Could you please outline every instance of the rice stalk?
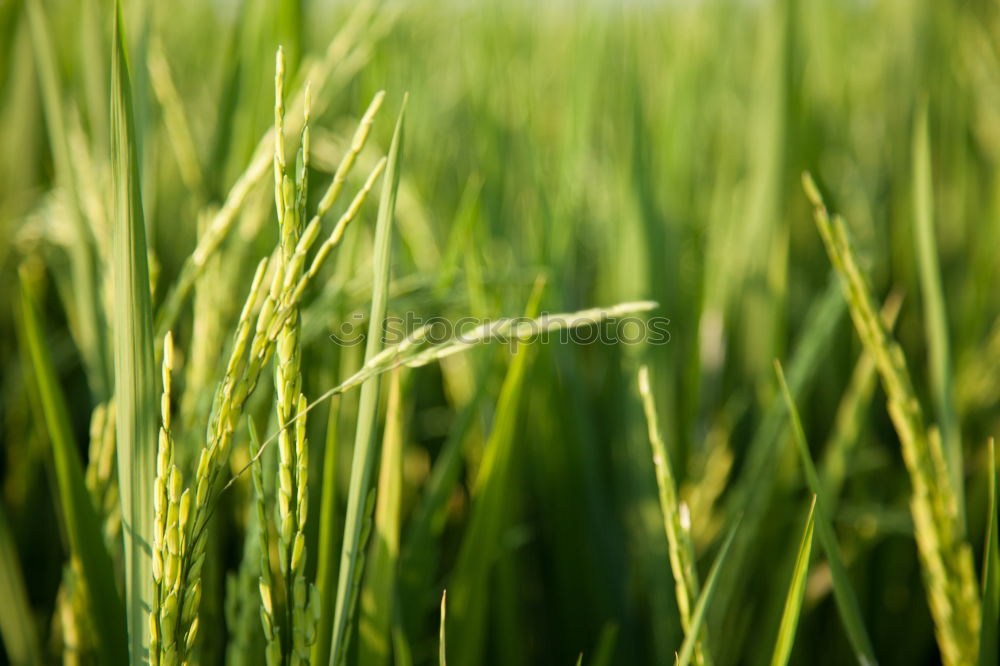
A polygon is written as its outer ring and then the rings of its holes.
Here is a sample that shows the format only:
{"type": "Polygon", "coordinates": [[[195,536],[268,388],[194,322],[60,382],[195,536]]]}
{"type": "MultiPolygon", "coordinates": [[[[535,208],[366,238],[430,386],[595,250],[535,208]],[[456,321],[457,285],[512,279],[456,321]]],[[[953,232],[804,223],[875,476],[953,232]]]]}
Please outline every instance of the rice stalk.
{"type": "MultiPolygon", "coordinates": [[[[683,629],[686,635],[691,631],[693,605],[699,594],[699,583],[695,565],[696,559],[690,536],[690,515],[686,506],[680,503],[677,494],[677,486],[669,456],[660,433],[654,398],[651,391],[648,366],[639,367],[638,384],[646,420],[665,531],[671,568],[675,584],[675,595],[683,629]]],[[[696,641],[694,660],[696,664],[711,664],[711,659],[707,649],[707,632],[703,629],[696,641]]]]}
{"type": "Polygon", "coordinates": [[[301,273],[302,261],[296,261],[296,249],[300,239],[307,194],[306,178],[309,165],[309,127],[310,97],[308,83],[306,89],[303,127],[294,183],[288,174],[285,162],[283,89],[285,66],[283,50],[279,48],[276,60],[275,91],[275,146],[274,163],[275,195],[280,241],[279,271],[284,279],[279,304],[288,313],[276,340],[275,371],[274,375],[277,415],[279,430],[278,444],[279,464],[277,504],[279,565],[286,596],[285,638],[282,661],[292,664],[308,663],[310,648],[315,638],[319,609],[317,591],[305,581],[305,528],[308,504],[307,467],[308,451],[305,433],[306,419],[299,419],[291,429],[289,420],[306,405],[306,400],[301,391],[301,321],[292,289],[301,273]]]}
{"type": "Polygon", "coordinates": [[[874,357],[888,400],[888,411],[899,437],[903,456],[913,488],[910,505],[928,600],[944,662],[950,666],[972,663],[978,641],[980,618],[980,602],[976,591],[971,549],[964,539],[957,490],[952,484],[939,437],[925,427],[923,413],[912,386],[903,351],[887,332],[881,321],[868,283],[856,260],[843,220],[838,217],[830,218],[815,183],[807,173],[803,177],[804,188],[815,210],[815,219],[828,254],[841,279],[846,300],[862,344],[874,357]]]}

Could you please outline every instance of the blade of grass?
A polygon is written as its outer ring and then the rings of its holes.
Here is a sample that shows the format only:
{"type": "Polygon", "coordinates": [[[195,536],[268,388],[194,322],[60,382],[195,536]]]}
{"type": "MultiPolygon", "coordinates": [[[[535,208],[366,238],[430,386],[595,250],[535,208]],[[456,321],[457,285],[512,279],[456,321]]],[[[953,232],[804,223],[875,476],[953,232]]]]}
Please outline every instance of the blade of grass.
{"type": "Polygon", "coordinates": [[[953,378],[946,310],[943,293],[935,232],[933,188],[927,103],[925,99],[918,112],[913,137],[913,169],[916,253],[924,308],[924,326],[928,344],[928,366],[931,388],[952,485],[958,507],[959,523],[964,534],[964,485],[961,438],[953,397],[953,378]]]}
{"type": "Polygon", "coordinates": [[[2,505],[0,505],[0,598],[4,599],[4,603],[0,604],[0,633],[7,656],[13,666],[34,666],[42,663],[42,655],[38,639],[37,629],[33,621],[31,608],[28,600],[24,577],[13,536],[2,505]]]}
{"type": "Polygon", "coordinates": [[[987,666],[999,663],[998,646],[1000,646],[1000,546],[998,540],[1000,525],[998,521],[998,505],[997,461],[994,441],[991,437],[988,448],[989,456],[989,506],[987,535],[985,546],[983,572],[983,602],[978,661],[978,666],[987,666]]]}
{"type": "Polygon", "coordinates": [[[439,666],[447,666],[446,622],[447,608],[447,590],[443,590],[440,605],[439,636],[439,666]]]}
{"type": "Polygon", "coordinates": [[[716,590],[721,566],[725,562],[740,524],[738,521],[731,529],[714,561],[706,580],[705,585],[695,605],[691,619],[691,628],[682,644],[677,661],[677,666],[688,666],[692,658],[705,619],[707,607],[716,590]]]}
{"type": "Polygon", "coordinates": [[[864,625],[860,609],[841,556],[832,523],[827,511],[825,498],[821,483],[810,454],[807,442],[796,407],[779,361],[775,360],[774,367],[791,421],[794,441],[800,457],[810,489],[815,496],[815,522],[820,542],[827,556],[832,578],[834,595],[840,616],[859,663],[865,666],[877,663],[871,643],[864,625]]]}
{"type": "Polygon", "coordinates": [[[794,642],[804,595],[812,547],[814,527],[816,499],[815,494],[811,502],[805,527],[796,559],[776,642],[771,664],[775,666],[785,666],[788,662],[794,642]]]}
{"type": "MultiPolygon", "coordinates": [[[[449,584],[452,593],[450,630],[452,657],[460,664],[478,663],[481,659],[490,597],[489,591],[490,577],[501,547],[501,538],[509,506],[508,488],[511,482],[511,469],[515,440],[515,430],[523,384],[532,347],[525,345],[516,349],[503,383],[497,403],[494,424],[471,490],[471,513],[449,584]]],[[[538,280],[529,301],[524,317],[532,317],[537,311],[544,283],[538,280]]]]}
{"type": "Polygon", "coordinates": [[[111,104],[111,160],[114,203],[114,327],[118,470],[122,510],[126,582],[125,588],[131,662],[136,665],[146,658],[148,639],[148,614],[152,588],[150,549],[152,530],[152,506],[158,419],[157,377],[153,354],[152,313],[145,226],[143,216],[137,146],[128,63],[125,51],[121,5],[116,4],[112,59],[111,104]]]}
{"type": "Polygon", "coordinates": [[[69,420],[65,399],[61,391],[43,335],[34,297],[26,280],[22,276],[21,293],[21,327],[22,343],[28,350],[50,440],[58,488],[58,496],[70,549],[80,560],[84,578],[89,589],[90,613],[94,626],[99,653],[103,662],[111,664],[125,664],[129,662],[124,635],[126,620],[115,583],[114,567],[104,541],[98,516],[85,483],[84,474],[69,420]]]}
{"type": "Polygon", "coordinates": [[[614,657],[616,644],[619,631],[618,622],[610,621],[604,624],[598,637],[594,651],[594,655],[590,661],[591,666],[611,666],[614,662],[614,657]]]}
{"type": "Polygon", "coordinates": [[[361,593],[361,604],[358,663],[374,666],[388,663],[390,648],[390,634],[399,551],[404,427],[404,409],[401,396],[405,391],[401,389],[400,369],[391,374],[385,427],[380,464],[371,561],[367,568],[361,593]]]}
{"type": "MultiPolygon", "coordinates": [[[[346,639],[348,632],[348,607],[358,580],[357,569],[364,505],[370,485],[372,472],[377,456],[375,437],[380,380],[377,374],[363,384],[361,390],[340,566],[334,612],[334,619],[329,662],[331,666],[337,666],[346,656],[346,639]]],[[[391,234],[399,176],[400,151],[406,102],[405,96],[389,150],[387,173],[383,185],[376,225],[374,246],[372,303],[369,320],[369,334],[366,342],[365,361],[369,361],[380,352],[383,344],[381,333],[386,311],[390,268],[391,234]]]]}
{"type": "Polygon", "coordinates": [[[341,399],[338,395],[330,400],[326,437],[323,454],[323,465],[320,507],[319,542],[316,585],[320,598],[320,618],[317,624],[317,636],[312,648],[311,659],[313,664],[326,664],[329,660],[329,655],[332,621],[332,608],[329,601],[335,594],[336,583],[335,574],[337,564],[336,555],[336,547],[338,520],[336,508],[337,502],[337,455],[340,449],[340,440],[338,430],[341,408],[341,399]]]}

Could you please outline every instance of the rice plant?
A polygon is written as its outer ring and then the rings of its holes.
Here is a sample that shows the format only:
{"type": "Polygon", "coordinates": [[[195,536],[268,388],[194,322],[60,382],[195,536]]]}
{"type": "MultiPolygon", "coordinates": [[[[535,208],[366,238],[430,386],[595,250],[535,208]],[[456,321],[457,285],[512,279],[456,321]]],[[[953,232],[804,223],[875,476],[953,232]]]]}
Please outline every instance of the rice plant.
{"type": "Polygon", "coordinates": [[[0,664],[317,664],[374,666],[436,664],[996,664],[1000,624],[996,435],[1000,402],[1000,222],[1000,10],[989,3],[603,2],[196,2],[0,1],[0,362],[0,664]]]}

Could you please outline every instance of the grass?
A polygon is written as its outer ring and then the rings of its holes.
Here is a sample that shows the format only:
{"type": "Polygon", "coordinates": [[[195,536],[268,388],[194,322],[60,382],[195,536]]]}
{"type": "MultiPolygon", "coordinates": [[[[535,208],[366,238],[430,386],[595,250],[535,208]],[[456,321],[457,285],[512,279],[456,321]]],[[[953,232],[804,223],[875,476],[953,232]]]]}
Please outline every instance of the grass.
{"type": "Polygon", "coordinates": [[[0,5],[0,568],[0,663],[315,664],[694,664],[995,663],[998,630],[996,455],[989,443],[1000,425],[999,244],[1000,11],[988,3],[600,2],[227,3],[13,0],[0,5]]]}

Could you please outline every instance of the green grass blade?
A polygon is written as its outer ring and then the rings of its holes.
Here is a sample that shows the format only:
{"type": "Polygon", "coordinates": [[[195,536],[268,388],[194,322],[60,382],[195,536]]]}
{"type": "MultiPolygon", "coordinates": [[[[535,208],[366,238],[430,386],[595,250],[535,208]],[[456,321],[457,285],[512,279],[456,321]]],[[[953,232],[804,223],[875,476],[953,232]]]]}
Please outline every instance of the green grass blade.
{"type": "Polygon", "coordinates": [[[810,454],[807,442],[796,407],[779,361],[775,360],[774,367],[791,421],[794,441],[801,459],[809,487],[816,497],[815,522],[820,542],[827,556],[832,578],[834,595],[841,619],[859,662],[863,666],[877,663],[871,643],[864,625],[860,609],[839,551],[839,547],[831,520],[827,512],[827,505],[821,483],[810,454]]]}
{"type": "Polygon", "coordinates": [[[927,105],[925,100],[918,113],[913,136],[913,168],[916,252],[924,310],[924,324],[928,345],[928,360],[930,383],[950,477],[958,508],[960,522],[964,527],[964,485],[961,437],[953,397],[953,378],[946,310],[944,300],[935,231],[932,171],[927,105]]]}
{"type": "MultiPolygon", "coordinates": [[[[330,665],[337,666],[347,655],[342,653],[346,645],[346,637],[349,631],[348,623],[349,605],[357,578],[356,570],[361,536],[365,500],[371,483],[371,475],[377,456],[375,437],[380,381],[377,375],[363,383],[361,390],[341,557],[330,652],[330,665]]],[[[391,235],[399,177],[399,167],[406,99],[404,98],[389,151],[387,171],[383,185],[376,224],[374,248],[372,305],[369,320],[369,334],[366,342],[365,361],[369,361],[382,350],[381,332],[387,305],[390,264],[391,235]]]]}
{"type": "Polygon", "coordinates": [[[590,664],[592,666],[611,666],[614,662],[615,649],[619,631],[617,622],[609,621],[602,628],[598,638],[590,664]]]}
{"type": "Polygon", "coordinates": [[[118,468],[125,552],[126,598],[131,663],[136,664],[145,659],[148,642],[148,614],[152,588],[150,549],[152,529],[152,506],[158,421],[157,373],[154,364],[151,301],[145,226],[141,196],[137,141],[133,117],[132,95],[124,43],[121,9],[118,4],[115,19],[111,90],[111,160],[113,190],[114,276],[113,304],[118,468]]]}
{"type": "Polygon", "coordinates": [[[330,400],[326,437],[323,454],[323,465],[320,507],[319,541],[316,586],[320,599],[320,618],[317,624],[317,637],[312,647],[311,658],[313,664],[323,664],[328,663],[333,615],[333,609],[329,600],[335,597],[336,591],[338,517],[337,510],[337,460],[340,442],[338,430],[342,402],[338,395],[330,400]]]}
{"type": "Polygon", "coordinates": [[[705,618],[708,605],[714,594],[717,587],[719,572],[728,555],[735,536],[740,525],[738,521],[731,529],[714,561],[711,569],[706,579],[705,585],[695,605],[692,615],[691,628],[682,644],[677,661],[678,666],[688,666],[693,656],[705,618]]]}
{"type": "Polygon", "coordinates": [[[776,642],[771,664],[775,666],[785,666],[788,662],[794,643],[805,590],[812,546],[814,527],[816,499],[814,494],[810,507],[805,527],[796,559],[776,642]]]}
{"type": "Polygon", "coordinates": [[[446,632],[447,610],[447,590],[443,590],[440,605],[439,636],[439,666],[447,666],[447,651],[446,632]]]}
{"type": "Polygon", "coordinates": [[[0,505],[0,596],[4,601],[0,606],[0,635],[8,658],[12,666],[34,666],[42,663],[42,656],[28,598],[22,569],[13,536],[2,505],[0,505]]]}
{"type": "Polygon", "coordinates": [[[391,636],[390,631],[394,602],[399,549],[404,433],[404,412],[400,373],[398,369],[391,375],[379,474],[371,560],[367,568],[361,593],[361,611],[359,621],[359,663],[374,666],[388,664],[391,636]]]}
{"type": "Polygon", "coordinates": [[[1000,525],[998,521],[998,497],[997,464],[994,439],[989,441],[989,506],[988,523],[983,570],[983,600],[978,661],[978,666],[987,666],[1000,663],[1000,603],[1000,546],[998,540],[1000,525]]]}
{"type": "MultiPolygon", "coordinates": [[[[485,640],[490,594],[490,580],[501,546],[502,531],[507,524],[510,501],[511,468],[514,457],[515,431],[524,380],[532,350],[531,346],[523,345],[516,349],[504,380],[497,403],[494,422],[471,492],[471,513],[449,584],[451,595],[450,629],[452,657],[458,664],[480,663],[485,640]]],[[[530,299],[525,316],[532,317],[537,311],[543,287],[539,280],[530,299]]]]}
{"type": "Polygon", "coordinates": [[[58,498],[71,551],[79,558],[89,592],[90,610],[99,652],[104,663],[123,664],[128,662],[125,637],[126,620],[116,586],[113,565],[104,541],[99,519],[86,486],[83,470],[69,420],[65,399],[61,391],[44,338],[34,298],[26,281],[22,279],[22,310],[21,325],[22,343],[28,350],[50,440],[57,481],[58,498]]]}

